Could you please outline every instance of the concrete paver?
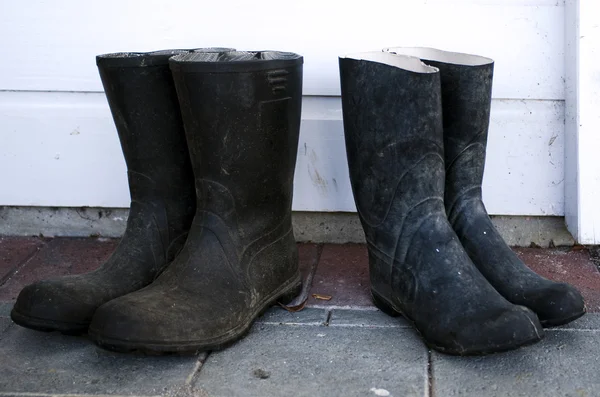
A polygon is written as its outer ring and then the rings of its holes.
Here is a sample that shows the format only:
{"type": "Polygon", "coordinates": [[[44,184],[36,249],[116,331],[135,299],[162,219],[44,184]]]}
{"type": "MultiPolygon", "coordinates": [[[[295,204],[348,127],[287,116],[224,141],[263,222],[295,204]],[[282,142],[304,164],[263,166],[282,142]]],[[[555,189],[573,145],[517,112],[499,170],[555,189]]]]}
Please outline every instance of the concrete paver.
{"type": "Polygon", "coordinates": [[[274,307],[270,309],[262,316],[257,319],[257,323],[263,323],[277,325],[277,324],[294,325],[324,325],[327,319],[328,315],[327,311],[323,309],[307,308],[297,312],[288,312],[288,311],[278,307],[274,307]]]}
{"type": "Polygon", "coordinates": [[[199,356],[170,356],[154,357],[111,353],[98,348],[84,337],[70,337],[55,333],[41,333],[18,327],[10,321],[10,309],[21,287],[37,279],[92,270],[103,262],[115,247],[117,240],[59,238],[49,239],[28,238],[24,240],[0,238],[0,305],[0,397],[47,397],[56,395],[119,396],[125,395],[179,397],[236,396],[427,396],[547,396],[600,397],[600,314],[592,313],[600,310],[600,273],[586,248],[514,249],[532,269],[549,278],[572,283],[583,292],[590,313],[572,323],[546,331],[546,338],[540,343],[514,351],[490,356],[461,358],[430,352],[403,317],[393,318],[375,309],[372,303],[368,286],[368,266],[365,246],[356,244],[333,245],[299,244],[300,265],[304,277],[318,263],[311,293],[332,296],[330,301],[309,298],[307,307],[302,311],[291,313],[279,307],[272,308],[259,318],[246,338],[221,351],[199,356]]]}
{"type": "Polygon", "coordinates": [[[366,328],[362,327],[280,326],[257,324],[246,338],[227,349],[210,355],[200,371],[194,386],[200,392],[213,397],[318,396],[420,396],[425,396],[427,389],[427,350],[412,330],[392,327],[366,328]]]}
{"type": "Polygon", "coordinates": [[[316,308],[292,314],[274,307],[258,321],[246,338],[221,351],[211,353],[206,360],[203,356],[167,356],[157,357],[111,353],[97,348],[84,337],[70,337],[55,333],[42,333],[11,325],[9,318],[0,315],[0,396],[34,396],[78,394],[93,395],[125,395],[181,397],[260,396],[264,397],[289,395],[306,396],[487,396],[495,397],[528,396],[557,396],[590,397],[600,395],[600,314],[589,314],[566,326],[547,330],[545,339],[540,343],[511,352],[481,357],[454,357],[428,351],[417,335],[406,323],[374,310],[346,310],[334,309],[329,317],[329,327],[320,321],[327,312],[316,308]],[[431,362],[431,379],[428,371],[428,355],[431,362]]]}
{"type": "MultiPolygon", "coordinates": [[[[549,331],[554,330],[564,330],[568,329],[572,330],[585,331],[600,330],[600,314],[596,313],[589,313],[570,323],[553,328],[549,329],[549,331]]],[[[600,375],[600,368],[599,370],[599,377],[600,375]]],[[[600,345],[600,340],[598,342],[600,345]]],[[[597,336],[600,338],[600,335],[597,336]]]]}
{"type": "Polygon", "coordinates": [[[516,396],[539,397],[558,396],[587,397],[600,396],[600,331],[548,330],[544,340],[535,345],[500,354],[482,357],[454,357],[433,353],[432,365],[434,378],[433,389],[435,396],[511,397],[516,396]]]}
{"type": "Polygon", "coordinates": [[[155,396],[167,393],[170,389],[182,386],[195,371],[198,357],[190,356],[167,356],[157,357],[111,353],[98,348],[84,337],[65,336],[58,333],[42,333],[13,325],[1,335],[0,344],[0,392],[23,393],[68,394],[143,395],[155,396]]]}
{"type": "Polygon", "coordinates": [[[13,305],[12,303],[0,302],[0,317],[10,317],[10,312],[12,309],[13,305]]]}
{"type": "Polygon", "coordinates": [[[2,335],[12,324],[11,320],[9,318],[5,317],[0,317],[0,342],[2,339],[2,335]]]}

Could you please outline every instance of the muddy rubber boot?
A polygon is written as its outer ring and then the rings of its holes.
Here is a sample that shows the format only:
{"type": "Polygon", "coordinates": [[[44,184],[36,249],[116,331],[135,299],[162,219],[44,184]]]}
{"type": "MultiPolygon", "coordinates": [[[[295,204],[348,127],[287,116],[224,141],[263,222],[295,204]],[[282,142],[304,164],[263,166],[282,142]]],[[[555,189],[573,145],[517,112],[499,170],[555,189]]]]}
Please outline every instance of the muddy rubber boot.
{"type": "Polygon", "coordinates": [[[490,283],[510,302],[528,307],[535,312],[543,326],[553,326],[567,323],[585,314],[585,306],[581,294],[573,287],[565,283],[553,282],[538,275],[528,268],[508,246],[492,224],[482,200],[481,184],[483,178],[490,113],[493,72],[493,63],[491,59],[473,55],[454,53],[428,48],[393,48],[386,51],[411,55],[421,58],[426,64],[439,68],[441,77],[446,171],[445,206],[448,218],[455,231],[473,262],[490,283]]]}
{"type": "Polygon", "coordinates": [[[445,179],[440,78],[438,70],[423,64],[416,58],[399,56],[381,52],[367,52],[339,57],[344,130],[351,183],[356,205],[367,240],[372,292],[376,305],[389,314],[401,314],[411,321],[429,346],[444,353],[459,355],[476,355],[510,350],[542,339],[543,331],[536,316],[529,309],[509,303],[490,285],[472,263],[446,218],[443,199],[445,179]]]}
{"type": "Polygon", "coordinates": [[[299,136],[303,58],[296,54],[276,52],[236,53],[226,54],[193,54],[176,56],[170,60],[180,102],[196,181],[197,209],[188,239],[182,251],[166,270],[148,287],[107,303],[98,309],[90,326],[89,334],[98,345],[116,351],[140,351],[148,353],[189,352],[217,349],[242,337],[258,315],[273,303],[292,299],[301,288],[297,251],[291,223],[292,188],[299,136]]]}
{"type": "Polygon", "coordinates": [[[20,293],[11,314],[13,321],[25,327],[46,331],[56,330],[68,333],[80,333],[86,331],[96,309],[103,303],[141,288],[151,283],[183,247],[195,210],[195,197],[194,182],[177,95],[168,62],[169,57],[187,50],[166,50],[147,53],[123,53],[100,55],[96,60],[127,164],[131,204],[126,230],[118,246],[110,258],[98,269],[90,273],[40,281],[26,287],[20,293]]]}

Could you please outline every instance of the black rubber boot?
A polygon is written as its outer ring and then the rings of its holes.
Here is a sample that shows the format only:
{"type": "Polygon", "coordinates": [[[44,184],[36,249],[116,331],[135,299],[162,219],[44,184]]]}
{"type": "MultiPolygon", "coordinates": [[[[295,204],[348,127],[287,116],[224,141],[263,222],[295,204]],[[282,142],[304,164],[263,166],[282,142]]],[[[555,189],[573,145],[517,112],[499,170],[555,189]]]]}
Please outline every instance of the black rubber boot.
{"type": "Polygon", "coordinates": [[[242,337],[257,316],[273,303],[293,298],[301,288],[296,245],[291,224],[292,189],[299,134],[302,86],[302,57],[295,54],[275,52],[244,53],[237,52],[226,54],[200,54],[180,55],[170,60],[180,102],[196,181],[197,209],[188,239],[181,253],[165,271],[148,287],[107,303],[98,309],[90,326],[89,334],[96,343],[111,350],[126,351],[136,350],[148,353],[199,351],[219,348],[242,337]]]}
{"type": "MultiPolygon", "coordinates": [[[[21,291],[11,314],[13,321],[25,327],[46,331],[56,330],[68,333],[80,333],[86,331],[96,309],[104,303],[150,284],[181,249],[185,241],[195,210],[195,197],[194,182],[178,100],[168,61],[172,55],[189,52],[185,50],[165,50],[148,53],[123,53],[100,55],[96,60],[109,104],[117,129],[128,171],[131,205],[126,231],[114,253],[99,269],[90,273],[40,281],[26,287],[21,291]]],[[[203,49],[202,51],[224,51],[225,49],[203,49]]]]}
{"type": "Polygon", "coordinates": [[[464,247],[474,263],[491,284],[510,302],[528,307],[536,313],[543,326],[553,326],[567,323],[585,314],[585,306],[581,294],[573,287],[565,283],[553,282],[538,275],[528,268],[506,244],[491,222],[482,200],[481,182],[483,178],[490,113],[493,72],[493,60],[479,56],[447,52],[428,48],[393,48],[386,51],[417,56],[426,63],[439,69],[441,77],[446,173],[445,205],[448,218],[464,247]]]}
{"type": "Polygon", "coordinates": [[[490,285],[472,263],[446,218],[443,199],[445,174],[444,163],[440,75],[437,69],[423,65],[417,58],[403,57],[381,52],[371,52],[341,57],[339,61],[346,146],[352,189],[368,245],[371,286],[375,303],[388,314],[402,314],[411,321],[429,346],[444,353],[460,355],[473,355],[505,351],[540,340],[544,334],[536,316],[529,309],[509,303],[490,285]]]}

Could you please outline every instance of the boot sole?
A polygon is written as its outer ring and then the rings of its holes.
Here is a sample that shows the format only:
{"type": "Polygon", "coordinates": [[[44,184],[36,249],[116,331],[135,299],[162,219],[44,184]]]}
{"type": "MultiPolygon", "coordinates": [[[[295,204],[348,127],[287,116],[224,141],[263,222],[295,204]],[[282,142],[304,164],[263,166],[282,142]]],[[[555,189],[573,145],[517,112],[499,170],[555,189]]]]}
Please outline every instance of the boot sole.
{"type": "Polygon", "coordinates": [[[40,318],[24,315],[13,309],[11,312],[11,318],[13,322],[23,327],[43,332],[60,332],[67,335],[80,335],[86,333],[89,323],[82,323],[66,322],[40,318]]]}
{"type": "Polygon", "coordinates": [[[582,312],[576,314],[566,318],[560,319],[540,320],[542,327],[547,328],[554,327],[566,324],[571,322],[583,316],[586,312],[584,309],[582,312]]]}
{"type": "Polygon", "coordinates": [[[105,349],[122,353],[133,353],[135,352],[150,355],[185,354],[194,354],[211,350],[220,350],[234,343],[245,336],[251,328],[255,320],[269,308],[279,302],[283,302],[287,303],[294,299],[302,291],[302,283],[299,275],[293,281],[285,283],[284,285],[263,300],[247,321],[224,334],[218,337],[209,340],[197,341],[173,342],[147,341],[149,342],[123,340],[115,338],[104,337],[92,329],[88,329],[88,334],[93,341],[99,346],[105,349]]]}
{"type": "Polygon", "coordinates": [[[504,352],[531,345],[540,341],[544,337],[541,336],[530,339],[517,344],[513,344],[504,346],[497,346],[489,349],[467,350],[457,350],[437,345],[426,340],[421,333],[412,319],[391,303],[386,300],[373,290],[371,292],[375,306],[383,312],[393,317],[403,316],[412,326],[424,343],[430,348],[445,354],[457,356],[481,356],[504,352]]]}

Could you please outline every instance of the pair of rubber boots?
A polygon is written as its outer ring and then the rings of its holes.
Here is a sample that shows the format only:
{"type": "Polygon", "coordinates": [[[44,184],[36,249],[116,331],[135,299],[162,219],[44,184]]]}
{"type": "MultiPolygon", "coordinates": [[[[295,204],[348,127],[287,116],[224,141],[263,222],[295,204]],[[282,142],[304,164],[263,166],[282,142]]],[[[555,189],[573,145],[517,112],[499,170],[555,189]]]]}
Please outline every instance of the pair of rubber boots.
{"type": "Polygon", "coordinates": [[[535,274],[510,250],[492,224],[482,202],[481,182],[483,177],[492,92],[493,60],[479,56],[446,52],[428,48],[392,48],[377,52],[359,53],[339,58],[346,147],[353,193],[368,245],[372,293],[375,303],[383,310],[392,315],[402,314],[411,321],[430,347],[446,353],[460,355],[483,354],[508,350],[539,341],[543,336],[543,327],[559,325],[572,321],[585,313],[584,302],[579,292],[568,284],[552,282],[535,274]]]}
{"type": "Polygon", "coordinates": [[[243,52],[215,48],[191,50],[170,50],[147,53],[124,53],[101,55],[96,60],[127,164],[131,202],[126,231],[115,251],[105,264],[94,272],[38,282],[23,288],[10,315],[17,324],[38,330],[88,334],[100,346],[119,351],[137,350],[150,353],[196,351],[218,348],[241,337],[260,313],[275,301],[285,301],[296,296],[301,286],[297,250],[291,223],[292,190],[300,126],[303,58],[297,54],[278,52],[243,52]]]}
{"type": "MultiPolygon", "coordinates": [[[[36,283],[23,289],[12,313],[13,321],[30,328],[78,333],[86,330],[98,344],[112,349],[154,352],[193,351],[217,348],[240,337],[263,309],[276,300],[294,296],[300,287],[296,249],[290,222],[293,175],[297,149],[301,101],[302,58],[294,54],[271,52],[252,53],[206,50],[100,55],[97,62],[127,163],[132,203],[126,233],[109,261],[95,272],[36,283]]],[[[585,313],[582,298],[572,287],[543,279],[527,269],[498,236],[480,199],[491,98],[492,62],[484,58],[425,49],[395,49],[418,58],[378,52],[340,58],[345,137],[353,192],[367,239],[373,295],[378,306],[390,313],[401,313],[411,320],[430,346],[450,354],[482,354],[512,349],[539,340],[543,334],[540,324],[548,326],[567,322],[585,313]],[[419,57],[434,67],[424,66],[419,57]]]]}

